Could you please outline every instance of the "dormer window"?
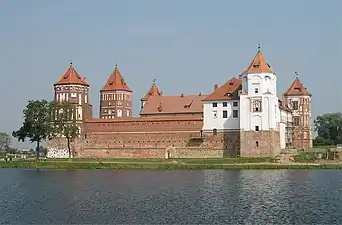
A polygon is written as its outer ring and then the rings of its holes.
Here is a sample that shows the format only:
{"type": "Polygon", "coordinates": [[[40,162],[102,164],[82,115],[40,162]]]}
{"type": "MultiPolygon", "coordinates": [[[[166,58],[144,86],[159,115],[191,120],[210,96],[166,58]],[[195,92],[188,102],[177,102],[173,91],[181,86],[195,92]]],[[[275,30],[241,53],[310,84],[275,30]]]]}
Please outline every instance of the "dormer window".
{"type": "Polygon", "coordinates": [[[259,68],[259,65],[258,64],[254,64],[253,67],[254,68],[259,68]]]}

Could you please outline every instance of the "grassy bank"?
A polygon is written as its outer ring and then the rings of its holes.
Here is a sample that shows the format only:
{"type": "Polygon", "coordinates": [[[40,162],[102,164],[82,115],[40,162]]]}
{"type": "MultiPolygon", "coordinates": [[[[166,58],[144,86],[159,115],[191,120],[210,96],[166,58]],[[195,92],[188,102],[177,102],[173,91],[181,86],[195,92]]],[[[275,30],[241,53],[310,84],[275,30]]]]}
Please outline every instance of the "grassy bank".
{"type": "Polygon", "coordinates": [[[207,161],[205,160],[187,159],[185,163],[183,160],[171,161],[151,160],[149,161],[145,160],[139,161],[141,160],[113,161],[107,161],[99,162],[88,160],[89,161],[80,160],[76,160],[72,162],[69,162],[65,160],[43,161],[37,163],[31,160],[21,160],[9,162],[0,161],[0,168],[30,168],[53,169],[113,169],[122,170],[135,169],[158,170],[186,170],[209,169],[229,169],[233,170],[240,169],[342,169],[342,164],[291,164],[282,164],[266,162],[243,162],[227,163],[225,158],[225,162],[217,163],[221,159],[217,159],[216,163],[214,163],[215,160],[207,161]]]}

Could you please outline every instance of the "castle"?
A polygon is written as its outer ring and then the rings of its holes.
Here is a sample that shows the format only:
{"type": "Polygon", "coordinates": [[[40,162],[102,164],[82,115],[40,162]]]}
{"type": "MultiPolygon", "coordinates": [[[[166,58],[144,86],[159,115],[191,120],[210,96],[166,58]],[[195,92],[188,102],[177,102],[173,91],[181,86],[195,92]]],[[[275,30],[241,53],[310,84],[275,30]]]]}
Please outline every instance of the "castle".
{"type": "MultiPolygon", "coordinates": [[[[281,149],[292,148],[312,148],[311,107],[311,95],[297,77],[279,100],[277,96],[277,75],[265,59],[259,48],[255,56],[245,70],[238,77],[233,77],[221,86],[215,85],[212,93],[204,94],[169,96],[162,93],[154,82],[145,96],[141,98],[141,109],[139,117],[132,117],[132,92],[116,65],[100,93],[100,107],[99,118],[92,118],[92,106],[89,101],[89,84],[75,69],[71,63],[64,74],[54,85],[54,100],[59,101],[69,101],[75,106],[75,114],[81,135],[74,143],[72,149],[73,157],[143,158],[174,158],[245,157],[255,157],[274,156],[280,153],[281,149]]],[[[65,140],[57,138],[48,143],[48,157],[68,158],[68,152],[65,145],[65,140]]]]}

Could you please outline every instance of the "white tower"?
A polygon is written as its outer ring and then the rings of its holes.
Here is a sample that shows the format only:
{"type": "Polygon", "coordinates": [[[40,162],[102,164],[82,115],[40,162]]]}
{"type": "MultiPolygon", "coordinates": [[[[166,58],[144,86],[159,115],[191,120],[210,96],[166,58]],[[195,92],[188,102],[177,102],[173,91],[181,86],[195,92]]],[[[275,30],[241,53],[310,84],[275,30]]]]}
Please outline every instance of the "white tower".
{"type": "Polygon", "coordinates": [[[274,156],[280,153],[280,136],[278,124],[280,118],[279,101],[278,101],[276,84],[277,80],[276,74],[274,73],[261,52],[260,47],[256,55],[248,67],[241,75],[242,83],[242,92],[240,96],[240,156],[274,156]]]}
{"type": "Polygon", "coordinates": [[[246,70],[242,74],[242,93],[240,96],[240,116],[240,126],[241,130],[250,131],[255,131],[278,130],[277,126],[280,115],[276,84],[277,80],[276,74],[271,70],[270,66],[266,61],[261,51],[259,49],[256,55],[246,70]]]}

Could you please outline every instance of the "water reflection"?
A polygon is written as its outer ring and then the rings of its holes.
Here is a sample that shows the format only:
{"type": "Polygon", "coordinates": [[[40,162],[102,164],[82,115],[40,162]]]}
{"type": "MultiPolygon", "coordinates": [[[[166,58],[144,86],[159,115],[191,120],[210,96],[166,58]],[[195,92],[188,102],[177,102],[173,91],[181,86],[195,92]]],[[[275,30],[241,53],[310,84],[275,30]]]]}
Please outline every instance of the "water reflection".
{"type": "Polygon", "coordinates": [[[25,224],[29,223],[50,224],[74,223],[83,224],[183,224],[341,224],[342,192],[342,174],[338,171],[254,171],[250,170],[242,171],[207,170],[203,171],[119,171],[99,170],[89,171],[85,170],[73,171],[26,170],[4,169],[0,171],[0,222],[14,224],[18,223],[25,224]]]}

